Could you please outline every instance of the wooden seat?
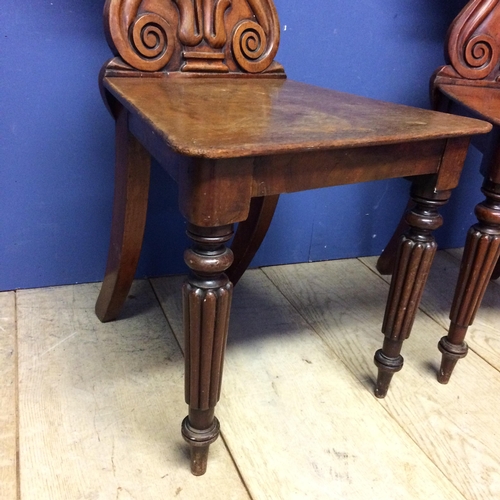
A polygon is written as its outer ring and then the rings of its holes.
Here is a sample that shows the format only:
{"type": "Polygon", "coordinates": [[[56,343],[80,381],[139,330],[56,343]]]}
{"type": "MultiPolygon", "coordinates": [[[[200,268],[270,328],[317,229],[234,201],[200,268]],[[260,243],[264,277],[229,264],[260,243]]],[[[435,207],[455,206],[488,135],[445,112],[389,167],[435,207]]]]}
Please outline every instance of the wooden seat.
{"type": "MultiPolygon", "coordinates": [[[[472,114],[490,122],[494,130],[487,136],[477,138],[474,143],[483,153],[481,172],[484,178],[482,189],[486,199],[477,206],[475,211],[478,221],[468,232],[463,256],[450,314],[450,327],[447,335],[441,339],[438,346],[442,356],[438,379],[441,383],[447,384],[458,360],[466,356],[468,348],[465,339],[468,327],[472,324],[490,280],[500,277],[500,82],[500,5],[498,1],[482,0],[470,0],[451,25],[446,46],[449,64],[438,69],[431,79],[431,91],[433,104],[436,109],[472,114]],[[452,107],[453,103],[460,105],[452,107]]],[[[391,273],[395,242],[398,237],[393,237],[392,245],[388,246],[379,260],[378,267],[382,272],[391,273]]],[[[398,232],[404,231],[404,222],[398,232]]]]}
{"type": "Polygon", "coordinates": [[[401,241],[400,254],[391,286],[383,328],[386,339],[374,358],[379,371],[375,395],[384,398],[393,374],[402,368],[401,348],[410,331],[436,246],[431,232],[442,224],[438,210],[448,199],[459,178],[471,134],[487,133],[491,127],[480,121],[371,100],[287,80],[283,68],[274,61],[279,39],[279,23],[272,0],[216,0],[134,1],[108,0],[104,9],[109,43],[116,56],[102,69],[101,86],[106,103],[116,119],[116,184],[111,242],[105,279],[95,310],[101,321],[110,321],[117,316],[130,288],[139,256],[145,224],[151,154],[166,169],[179,185],[179,208],[186,220],[192,247],[185,252],[185,261],[191,272],[183,288],[186,373],[186,400],[190,410],[182,425],[182,434],[191,447],[191,466],[193,474],[204,474],[210,444],[219,436],[219,425],[213,411],[219,398],[233,284],[240,278],[259,246],[270,223],[280,194],[331,186],[411,175],[414,207],[406,216],[410,228],[401,241]],[[238,226],[231,248],[227,248],[236,222],[238,226]]]}

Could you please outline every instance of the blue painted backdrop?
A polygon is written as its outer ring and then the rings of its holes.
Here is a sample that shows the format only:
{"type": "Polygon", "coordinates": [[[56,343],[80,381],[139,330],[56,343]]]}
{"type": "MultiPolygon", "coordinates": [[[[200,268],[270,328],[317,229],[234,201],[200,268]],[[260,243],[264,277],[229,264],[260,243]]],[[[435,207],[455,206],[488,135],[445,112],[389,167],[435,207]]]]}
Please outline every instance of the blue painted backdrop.
{"type": "MultiPolygon", "coordinates": [[[[3,0],[0,15],[0,290],[101,280],[104,272],[110,226],[113,183],[113,122],[102,104],[97,87],[97,77],[101,64],[111,56],[102,33],[102,0],[3,0]]],[[[284,65],[290,78],[375,98],[419,106],[428,107],[427,85],[430,74],[443,62],[442,47],[447,27],[466,1],[462,0],[275,0],[283,29],[278,59],[284,65]]],[[[272,227],[253,265],[262,265],[378,254],[387,242],[406,201],[407,182],[395,180],[282,196],[272,227]]],[[[147,229],[138,276],[183,272],[184,224],[177,212],[177,187],[158,166],[154,165],[147,229]]],[[[444,213],[447,226],[438,234],[441,246],[462,246],[466,229],[473,221],[472,208],[480,198],[477,154],[473,149],[460,186],[444,213]]]]}

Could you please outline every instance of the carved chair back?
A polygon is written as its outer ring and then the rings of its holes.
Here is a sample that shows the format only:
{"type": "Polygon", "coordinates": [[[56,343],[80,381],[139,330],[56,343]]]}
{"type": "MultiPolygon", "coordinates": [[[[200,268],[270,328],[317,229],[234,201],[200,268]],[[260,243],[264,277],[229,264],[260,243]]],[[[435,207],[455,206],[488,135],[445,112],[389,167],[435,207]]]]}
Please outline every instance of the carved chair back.
{"type": "Polygon", "coordinates": [[[437,75],[445,78],[470,80],[475,81],[475,85],[484,86],[498,85],[498,81],[500,77],[500,0],[471,0],[463,9],[455,19],[449,28],[446,47],[446,54],[448,65],[439,69],[437,75]]]}
{"type": "Polygon", "coordinates": [[[147,76],[188,75],[254,76],[259,75],[284,76],[283,68],[273,60],[278,50],[280,31],[278,17],[272,0],[106,0],[104,18],[108,42],[116,58],[107,65],[107,75],[120,74],[147,76]]]}

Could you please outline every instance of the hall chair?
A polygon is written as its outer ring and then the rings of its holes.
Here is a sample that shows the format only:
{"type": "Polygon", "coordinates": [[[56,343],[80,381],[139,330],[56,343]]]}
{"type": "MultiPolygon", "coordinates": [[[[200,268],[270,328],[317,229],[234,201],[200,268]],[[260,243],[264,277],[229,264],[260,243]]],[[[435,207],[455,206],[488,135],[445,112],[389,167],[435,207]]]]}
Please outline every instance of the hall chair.
{"type": "MultiPolygon", "coordinates": [[[[435,109],[472,115],[488,121],[492,124],[493,130],[490,134],[474,138],[474,144],[483,154],[481,173],[484,179],[481,191],[487,198],[476,206],[475,211],[478,221],[468,232],[450,314],[450,325],[448,334],[439,341],[438,347],[442,355],[438,381],[444,384],[448,383],[458,360],[466,356],[468,349],[465,339],[468,327],[473,323],[490,279],[497,279],[500,275],[500,77],[500,2],[496,0],[470,0],[450,26],[445,47],[448,64],[439,68],[431,78],[431,99],[435,109]]],[[[404,219],[378,261],[377,268],[382,274],[391,274],[399,235],[407,229],[404,219]]]]}
{"type": "Polygon", "coordinates": [[[411,197],[415,205],[407,214],[408,231],[401,237],[383,325],[384,343],[374,356],[378,371],[375,395],[385,397],[393,374],[402,368],[401,345],[409,335],[436,248],[432,232],[443,223],[437,209],[448,200],[452,189],[457,185],[471,135],[487,133],[492,126],[481,121],[372,100],[287,80],[282,66],[275,61],[281,31],[273,0],[106,0],[104,17],[108,41],[115,57],[104,66],[100,79],[103,98],[116,121],[116,178],[111,240],[105,277],[95,310],[102,322],[116,319],[130,289],[142,244],[146,215],[151,155],[156,159],[178,184],[180,211],[187,221],[187,233],[193,244],[183,255],[190,273],[182,289],[185,337],[185,396],[190,412],[182,423],[182,435],[191,448],[191,472],[200,476],[206,469],[209,445],[218,438],[220,426],[213,412],[219,399],[232,292],[266,234],[280,194],[382,179],[411,177],[411,197]],[[230,248],[234,224],[239,223],[230,248]]]}

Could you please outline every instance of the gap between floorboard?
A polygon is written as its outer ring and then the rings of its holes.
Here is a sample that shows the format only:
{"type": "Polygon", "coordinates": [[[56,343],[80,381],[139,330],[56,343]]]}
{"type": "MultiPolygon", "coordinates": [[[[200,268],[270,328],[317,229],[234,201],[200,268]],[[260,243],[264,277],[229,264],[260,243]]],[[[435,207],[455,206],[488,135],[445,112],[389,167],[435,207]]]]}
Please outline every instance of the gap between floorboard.
{"type": "Polygon", "coordinates": [[[18,500],[18,472],[17,421],[17,371],[16,312],[16,292],[1,292],[0,297],[0,420],[0,499],[5,500],[18,500]]]}

